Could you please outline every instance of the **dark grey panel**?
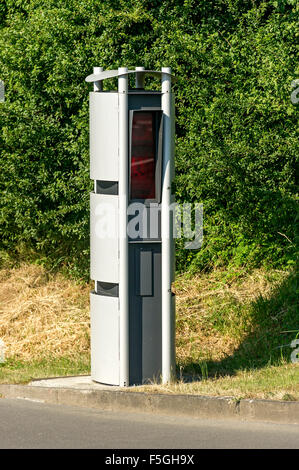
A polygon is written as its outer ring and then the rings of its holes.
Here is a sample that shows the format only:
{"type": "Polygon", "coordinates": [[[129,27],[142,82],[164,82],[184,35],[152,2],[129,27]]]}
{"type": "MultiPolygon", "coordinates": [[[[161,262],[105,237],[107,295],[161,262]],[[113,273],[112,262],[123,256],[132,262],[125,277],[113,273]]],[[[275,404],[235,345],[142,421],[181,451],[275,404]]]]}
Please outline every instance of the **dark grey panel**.
{"type": "Polygon", "coordinates": [[[151,247],[147,248],[145,247],[140,249],[139,253],[140,261],[140,267],[139,286],[139,290],[138,294],[141,296],[151,296],[153,293],[152,265],[152,261],[153,255],[151,247]]]}
{"type": "Polygon", "coordinates": [[[118,195],[118,182],[114,181],[108,181],[100,180],[96,180],[96,193],[98,194],[117,195],[118,195]]]}
{"type": "Polygon", "coordinates": [[[135,110],[139,109],[139,110],[151,108],[161,108],[161,94],[155,94],[139,93],[137,94],[133,93],[128,95],[128,106],[129,110],[135,110]]]}
{"type": "Polygon", "coordinates": [[[161,243],[131,243],[129,246],[129,258],[130,280],[129,284],[130,294],[129,304],[130,336],[130,384],[140,384],[155,379],[159,380],[161,375],[162,367],[162,314],[161,291],[161,243]]]}
{"type": "Polygon", "coordinates": [[[119,295],[119,284],[114,283],[110,283],[98,281],[96,283],[96,294],[103,295],[103,296],[118,297],[119,295]]]}

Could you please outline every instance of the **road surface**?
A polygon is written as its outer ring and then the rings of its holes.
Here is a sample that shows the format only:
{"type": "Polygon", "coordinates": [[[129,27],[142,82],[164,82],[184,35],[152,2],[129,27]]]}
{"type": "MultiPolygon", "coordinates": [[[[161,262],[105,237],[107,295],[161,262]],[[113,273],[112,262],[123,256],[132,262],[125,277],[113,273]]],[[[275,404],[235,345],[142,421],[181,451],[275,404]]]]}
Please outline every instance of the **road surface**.
{"type": "Polygon", "coordinates": [[[144,413],[110,412],[91,409],[44,404],[25,400],[0,399],[0,449],[40,448],[63,449],[91,448],[114,449],[207,449],[234,448],[299,448],[299,425],[288,425],[220,420],[207,420],[153,415],[144,413]]]}

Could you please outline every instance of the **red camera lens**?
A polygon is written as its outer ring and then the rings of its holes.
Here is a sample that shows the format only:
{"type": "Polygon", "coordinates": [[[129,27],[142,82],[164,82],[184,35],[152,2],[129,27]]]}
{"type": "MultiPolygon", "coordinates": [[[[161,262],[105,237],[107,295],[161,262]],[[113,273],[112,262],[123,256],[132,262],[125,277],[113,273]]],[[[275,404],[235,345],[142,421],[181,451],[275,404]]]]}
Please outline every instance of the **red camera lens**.
{"type": "Polygon", "coordinates": [[[155,116],[153,112],[134,112],[133,117],[132,129],[131,168],[131,188],[130,195],[131,199],[154,199],[156,194],[155,175],[155,121],[154,123],[155,116]]]}

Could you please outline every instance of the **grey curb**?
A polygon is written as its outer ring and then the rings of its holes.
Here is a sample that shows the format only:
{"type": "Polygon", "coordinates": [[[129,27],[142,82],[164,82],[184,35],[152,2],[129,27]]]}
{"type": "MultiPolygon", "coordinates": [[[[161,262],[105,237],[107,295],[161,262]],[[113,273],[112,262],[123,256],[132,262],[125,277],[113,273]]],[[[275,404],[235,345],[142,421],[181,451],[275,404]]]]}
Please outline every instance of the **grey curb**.
{"type": "Polygon", "coordinates": [[[256,400],[242,399],[238,401],[232,397],[213,397],[193,395],[172,395],[135,392],[79,389],[31,386],[27,385],[0,385],[0,396],[4,398],[25,399],[44,403],[95,408],[100,410],[145,412],[176,416],[185,416],[197,418],[232,419],[261,421],[278,423],[299,424],[299,402],[290,402],[266,400],[256,400]]]}

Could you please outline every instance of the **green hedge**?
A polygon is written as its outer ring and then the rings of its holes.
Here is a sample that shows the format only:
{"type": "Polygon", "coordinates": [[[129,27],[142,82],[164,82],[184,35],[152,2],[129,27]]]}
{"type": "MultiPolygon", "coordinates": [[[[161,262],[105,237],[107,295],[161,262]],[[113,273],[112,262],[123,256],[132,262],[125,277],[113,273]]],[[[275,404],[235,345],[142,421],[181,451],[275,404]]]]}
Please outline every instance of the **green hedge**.
{"type": "Polygon", "coordinates": [[[282,268],[295,262],[297,237],[295,232],[296,202],[295,172],[298,152],[296,130],[298,108],[290,100],[292,80],[296,79],[296,44],[298,5],[297,1],[184,0],[149,1],[143,0],[107,0],[99,2],[92,0],[4,0],[0,7],[0,77],[6,84],[6,102],[0,105],[0,233],[2,250],[32,249],[59,262],[71,263],[80,275],[88,273],[89,217],[88,91],[90,87],[83,81],[96,65],[108,68],[142,65],[149,68],[171,66],[178,79],[174,87],[176,95],[176,196],[178,201],[196,201],[204,203],[204,245],[196,252],[183,250],[178,243],[178,269],[205,269],[216,264],[269,264],[282,268]]]}

